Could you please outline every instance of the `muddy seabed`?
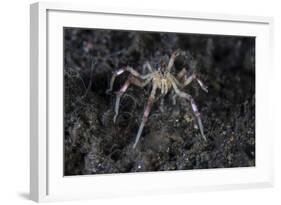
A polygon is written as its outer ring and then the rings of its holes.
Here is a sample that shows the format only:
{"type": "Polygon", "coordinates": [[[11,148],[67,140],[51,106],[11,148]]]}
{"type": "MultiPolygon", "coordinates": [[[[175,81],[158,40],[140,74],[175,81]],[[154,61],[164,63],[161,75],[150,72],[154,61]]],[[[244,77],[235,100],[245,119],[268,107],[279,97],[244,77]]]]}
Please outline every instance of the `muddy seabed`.
{"type": "MultiPolygon", "coordinates": [[[[255,39],[248,37],[221,36],[121,31],[117,31],[71,28],[64,28],[64,175],[72,175],[156,171],[242,167],[255,166],[255,39]],[[171,94],[166,95],[162,104],[160,99],[155,102],[148,120],[136,149],[132,149],[150,91],[151,85],[141,88],[132,85],[121,99],[119,115],[115,124],[113,122],[115,98],[115,92],[109,95],[105,92],[109,87],[109,82],[113,71],[127,65],[131,66],[141,73],[146,73],[142,66],[147,60],[156,68],[160,61],[167,61],[171,53],[178,48],[186,51],[186,56],[179,57],[176,61],[172,73],[176,74],[185,66],[190,74],[195,71],[209,89],[208,94],[201,90],[198,84],[194,82],[182,90],[193,96],[200,111],[207,141],[203,140],[199,131],[189,103],[178,97],[176,105],[172,104],[171,94]]],[[[113,91],[118,91],[128,76],[127,72],[116,79],[113,91]]]]}

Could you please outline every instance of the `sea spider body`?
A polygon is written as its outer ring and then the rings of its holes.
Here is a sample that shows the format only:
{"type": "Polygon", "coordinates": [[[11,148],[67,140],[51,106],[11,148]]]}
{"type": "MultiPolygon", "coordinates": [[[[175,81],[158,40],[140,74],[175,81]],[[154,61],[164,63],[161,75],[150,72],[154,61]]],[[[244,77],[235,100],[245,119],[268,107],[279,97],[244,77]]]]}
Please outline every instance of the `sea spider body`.
{"type": "Polygon", "coordinates": [[[161,74],[163,73],[159,72],[157,74],[156,72],[154,79],[153,77],[152,83],[156,85],[157,89],[161,90],[161,94],[165,96],[172,87],[171,80],[169,79],[170,77],[168,73],[161,74]]]}
{"type": "Polygon", "coordinates": [[[149,70],[149,74],[142,75],[136,71],[131,67],[128,66],[124,68],[120,69],[113,73],[110,84],[110,88],[106,91],[108,92],[112,91],[114,82],[116,77],[120,75],[126,71],[130,73],[130,74],[124,85],[121,88],[116,94],[115,113],[113,120],[114,124],[118,115],[119,109],[120,99],[125,92],[131,84],[138,86],[143,88],[150,83],[152,83],[152,89],[146,105],[141,123],[134,143],[133,148],[135,148],[137,144],[142,133],[142,131],[148,119],[148,117],[155,99],[156,91],[159,90],[161,91],[161,95],[164,96],[171,90],[173,90],[175,94],[173,98],[174,100],[176,96],[178,96],[185,99],[190,102],[192,109],[197,120],[200,132],[204,140],[207,140],[204,134],[203,127],[199,111],[192,96],[180,90],[180,88],[184,88],[195,79],[202,89],[206,92],[208,92],[207,88],[194,72],[191,76],[187,77],[187,73],[185,67],[180,71],[176,77],[171,74],[171,70],[174,64],[174,62],[177,56],[186,54],[183,52],[178,50],[173,52],[167,65],[163,62],[157,70],[153,69],[151,65],[147,61],[144,65],[144,68],[149,70]]]}

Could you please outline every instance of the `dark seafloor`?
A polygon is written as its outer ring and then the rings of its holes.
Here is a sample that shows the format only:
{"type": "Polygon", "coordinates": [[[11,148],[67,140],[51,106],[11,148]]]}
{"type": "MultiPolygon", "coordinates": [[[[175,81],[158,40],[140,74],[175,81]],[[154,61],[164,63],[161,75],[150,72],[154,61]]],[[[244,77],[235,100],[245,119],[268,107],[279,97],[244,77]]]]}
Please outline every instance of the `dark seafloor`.
{"type": "MultiPolygon", "coordinates": [[[[64,175],[71,175],[155,171],[242,167],[255,166],[255,39],[251,37],[243,37],[185,34],[137,32],[131,31],[113,31],[72,28],[64,28],[64,175]],[[163,105],[159,99],[154,104],[148,120],[136,149],[132,148],[142,117],[151,86],[147,86],[143,89],[132,85],[121,99],[119,115],[115,124],[113,123],[115,96],[114,91],[111,95],[106,94],[113,71],[127,65],[131,66],[141,73],[146,73],[142,66],[148,60],[154,68],[162,61],[168,61],[168,57],[176,49],[186,50],[186,55],[178,57],[172,72],[175,76],[185,66],[191,74],[194,70],[208,87],[209,92],[206,93],[194,82],[182,90],[193,96],[199,108],[203,122],[207,143],[202,139],[192,112],[189,103],[184,100],[177,98],[177,104],[173,106],[170,94],[166,94],[163,105]]],[[[128,74],[118,76],[114,86],[115,92],[124,83],[128,74]]]]}

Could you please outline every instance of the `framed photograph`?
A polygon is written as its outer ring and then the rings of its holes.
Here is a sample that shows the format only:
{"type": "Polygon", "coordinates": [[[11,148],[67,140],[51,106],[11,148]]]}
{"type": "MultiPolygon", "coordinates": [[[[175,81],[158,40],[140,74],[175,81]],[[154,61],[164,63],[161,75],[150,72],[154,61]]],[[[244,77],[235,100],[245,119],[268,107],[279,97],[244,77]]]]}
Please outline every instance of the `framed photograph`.
{"type": "Polygon", "coordinates": [[[30,198],[35,201],[65,200],[149,194],[259,187],[268,187],[273,185],[273,142],[271,125],[272,115],[269,110],[270,80],[272,73],[272,18],[205,13],[115,8],[98,8],[94,5],[54,3],[37,3],[31,5],[31,30],[30,34],[31,54],[31,103],[30,198]]]}

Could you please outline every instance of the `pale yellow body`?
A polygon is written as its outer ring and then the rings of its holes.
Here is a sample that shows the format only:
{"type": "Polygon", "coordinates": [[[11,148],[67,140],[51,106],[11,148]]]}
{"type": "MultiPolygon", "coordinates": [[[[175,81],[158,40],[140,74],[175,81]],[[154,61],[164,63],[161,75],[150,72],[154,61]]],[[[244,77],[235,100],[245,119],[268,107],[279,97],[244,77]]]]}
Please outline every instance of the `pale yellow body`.
{"type": "Polygon", "coordinates": [[[168,92],[172,87],[172,83],[170,79],[170,75],[167,73],[161,74],[163,73],[156,73],[155,77],[153,79],[153,84],[157,86],[156,87],[160,90],[162,95],[166,95],[168,92]]]}

